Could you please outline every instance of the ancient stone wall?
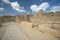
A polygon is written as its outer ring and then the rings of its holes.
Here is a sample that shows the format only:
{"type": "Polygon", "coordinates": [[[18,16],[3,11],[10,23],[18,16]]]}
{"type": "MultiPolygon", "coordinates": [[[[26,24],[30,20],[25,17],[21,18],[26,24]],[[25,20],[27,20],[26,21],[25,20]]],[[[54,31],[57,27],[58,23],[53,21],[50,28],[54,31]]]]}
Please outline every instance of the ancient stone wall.
{"type": "Polygon", "coordinates": [[[4,16],[0,17],[0,22],[4,22],[15,21],[15,16],[4,16]]]}
{"type": "Polygon", "coordinates": [[[20,22],[19,23],[22,21],[29,21],[29,15],[25,15],[27,14],[23,15],[17,15],[16,18],[16,22],[20,22]]]}
{"type": "Polygon", "coordinates": [[[37,13],[39,14],[34,14],[31,18],[31,22],[32,20],[39,21],[41,22],[39,23],[50,23],[55,22],[53,23],[58,22],[60,23],[60,19],[59,16],[60,18],[60,13],[59,12],[53,13],[54,12],[46,13],[44,14],[42,10],[41,10],[37,13]]]}
{"type": "Polygon", "coordinates": [[[58,29],[59,28],[60,30],[60,12],[52,13],[54,12],[47,13],[43,13],[42,9],[41,11],[40,9],[38,13],[33,15],[30,20],[31,22],[35,24],[35,23],[39,25],[43,25],[47,27],[47,26],[53,28],[57,28],[58,29]]]}

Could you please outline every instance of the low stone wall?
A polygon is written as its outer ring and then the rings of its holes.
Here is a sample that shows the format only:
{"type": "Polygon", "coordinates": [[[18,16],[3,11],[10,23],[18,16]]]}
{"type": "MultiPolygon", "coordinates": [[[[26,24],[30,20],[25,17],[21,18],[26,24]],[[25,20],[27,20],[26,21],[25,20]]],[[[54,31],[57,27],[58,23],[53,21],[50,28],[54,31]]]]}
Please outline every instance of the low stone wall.
{"type": "Polygon", "coordinates": [[[29,29],[32,29],[33,24],[27,21],[22,21],[20,24],[25,27],[29,29]]]}
{"type": "Polygon", "coordinates": [[[0,17],[0,22],[6,22],[15,21],[15,16],[4,16],[0,17]]]}
{"type": "Polygon", "coordinates": [[[45,27],[41,25],[39,25],[39,29],[38,30],[44,33],[48,33],[58,38],[60,38],[60,31],[58,31],[54,29],[47,27],[45,27]]]}

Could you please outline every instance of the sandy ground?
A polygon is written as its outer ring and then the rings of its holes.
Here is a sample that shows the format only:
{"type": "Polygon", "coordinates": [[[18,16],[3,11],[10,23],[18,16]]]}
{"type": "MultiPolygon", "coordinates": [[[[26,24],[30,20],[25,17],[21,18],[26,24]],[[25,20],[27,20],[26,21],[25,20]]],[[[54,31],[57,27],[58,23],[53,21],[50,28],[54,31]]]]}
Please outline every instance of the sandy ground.
{"type": "Polygon", "coordinates": [[[22,26],[23,26],[15,22],[9,22],[9,23],[6,23],[7,25],[6,25],[7,26],[7,29],[5,31],[4,35],[2,36],[1,40],[60,40],[57,38],[51,35],[50,35],[47,33],[47,34],[44,34],[44,33],[38,31],[33,29],[32,30],[22,26]],[[47,35],[48,34],[48,35],[47,35]]]}

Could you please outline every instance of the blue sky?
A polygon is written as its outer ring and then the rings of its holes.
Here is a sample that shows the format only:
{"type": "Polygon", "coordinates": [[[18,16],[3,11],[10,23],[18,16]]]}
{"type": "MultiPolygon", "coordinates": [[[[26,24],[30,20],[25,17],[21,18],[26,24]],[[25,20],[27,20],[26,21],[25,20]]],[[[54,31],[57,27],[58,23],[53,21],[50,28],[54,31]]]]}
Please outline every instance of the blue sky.
{"type": "Polygon", "coordinates": [[[33,13],[38,12],[38,10],[43,9],[44,12],[53,12],[60,11],[60,0],[0,0],[0,15],[13,15],[20,14],[29,13],[31,8],[32,12],[33,13]]]}

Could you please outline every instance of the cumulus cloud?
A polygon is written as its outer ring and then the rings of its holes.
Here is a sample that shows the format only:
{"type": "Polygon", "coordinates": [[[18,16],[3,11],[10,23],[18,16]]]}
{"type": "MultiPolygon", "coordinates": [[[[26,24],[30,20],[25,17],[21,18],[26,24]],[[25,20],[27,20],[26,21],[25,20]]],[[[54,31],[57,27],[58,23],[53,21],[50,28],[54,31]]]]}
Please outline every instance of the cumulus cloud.
{"type": "Polygon", "coordinates": [[[43,3],[39,6],[39,10],[40,9],[46,10],[49,6],[50,5],[46,2],[44,3],[43,3]]]}
{"type": "Polygon", "coordinates": [[[50,5],[46,2],[42,3],[42,4],[38,6],[36,5],[32,5],[31,7],[32,11],[40,11],[38,10],[43,9],[45,11],[49,6],[50,5]]]}
{"type": "Polygon", "coordinates": [[[26,9],[25,11],[23,6],[22,8],[17,1],[15,2],[11,2],[8,0],[1,0],[5,3],[10,4],[13,9],[19,12],[26,12],[26,9]]]}
{"type": "Polygon", "coordinates": [[[50,13],[51,12],[55,12],[60,11],[60,6],[55,6],[51,7],[50,13]]]}
{"type": "Polygon", "coordinates": [[[0,11],[6,10],[4,8],[0,8],[0,11]]]}
{"type": "Polygon", "coordinates": [[[20,12],[25,12],[24,7],[19,7],[21,6],[17,3],[19,2],[13,2],[12,1],[11,6],[14,10],[16,10],[20,12]]]}
{"type": "Polygon", "coordinates": [[[32,5],[31,7],[32,11],[38,11],[38,6],[36,5],[32,5]]]}

